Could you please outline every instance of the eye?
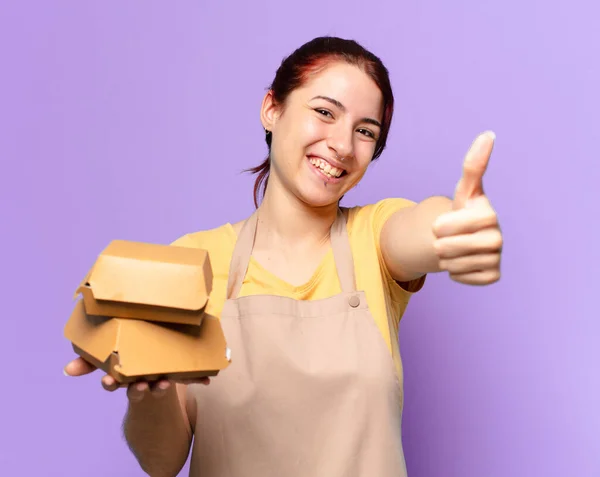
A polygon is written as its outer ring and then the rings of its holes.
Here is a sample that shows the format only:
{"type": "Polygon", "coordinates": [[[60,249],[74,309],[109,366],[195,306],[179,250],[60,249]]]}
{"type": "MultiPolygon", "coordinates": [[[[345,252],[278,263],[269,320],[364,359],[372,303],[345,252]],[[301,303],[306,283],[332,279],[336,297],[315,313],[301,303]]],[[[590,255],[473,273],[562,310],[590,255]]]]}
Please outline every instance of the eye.
{"type": "Polygon", "coordinates": [[[319,108],[318,108],[314,110],[319,113],[321,115],[331,118],[333,118],[333,116],[331,112],[325,109],[319,108]]]}
{"type": "Polygon", "coordinates": [[[364,129],[362,128],[357,130],[359,133],[364,135],[372,139],[375,139],[375,137],[374,133],[367,129],[364,129]]]}

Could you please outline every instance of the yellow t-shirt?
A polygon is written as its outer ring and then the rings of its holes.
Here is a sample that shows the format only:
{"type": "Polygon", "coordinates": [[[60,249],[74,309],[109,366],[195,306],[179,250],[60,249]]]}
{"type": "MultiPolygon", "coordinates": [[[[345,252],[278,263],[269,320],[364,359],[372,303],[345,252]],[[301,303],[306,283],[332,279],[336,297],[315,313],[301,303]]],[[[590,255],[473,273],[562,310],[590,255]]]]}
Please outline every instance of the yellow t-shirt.
{"type": "MultiPolygon", "coordinates": [[[[398,327],[411,295],[422,288],[425,277],[412,282],[400,284],[394,280],[385,265],[380,248],[380,233],[387,219],[395,212],[415,203],[405,199],[386,199],[374,204],[349,208],[347,227],[354,263],[357,288],[365,292],[368,305],[385,342],[393,356],[398,374],[401,379],[402,371],[397,344],[398,327]],[[391,337],[388,315],[391,319],[394,337],[391,337]]],[[[265,269],[252,257],[240,291],[240,296],[256,295],[260,294],[284,296],[299,300],[313,300],[325,298],[341,293],[332,250],[330,249],[308,282],[300,286],[293,286],[277,277],[265,269]]],[[[207,307],[207,313],[213,316],[220,317],[226,295],[229,267],[237,237],[231,223],[213,229],[187,234],[175,241],[172,245],[199,248],[208,250],[213,271],[213,287],[207,307]]]]}

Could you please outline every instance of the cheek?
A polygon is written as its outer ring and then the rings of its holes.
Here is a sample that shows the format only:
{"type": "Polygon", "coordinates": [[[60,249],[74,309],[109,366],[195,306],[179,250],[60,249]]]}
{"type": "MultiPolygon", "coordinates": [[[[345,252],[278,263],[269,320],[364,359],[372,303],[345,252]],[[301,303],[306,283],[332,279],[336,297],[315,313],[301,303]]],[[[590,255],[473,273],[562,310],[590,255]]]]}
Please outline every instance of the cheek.
{"type": "Polygon", "coordinates": [[[315,140],[319,140],[327,136],[327,124],[317,118],[309,118],[303,122],[303,138],[306,143],[306,141],[310,142],[315,140]]]}
{"type": "Polygon", "coordinates": [[[375,151],[375,144],[371,142],[367,142],[358,140],[355,146],[355,156],[357,161],[358,167],[364,173],[372,161],[373,156],[375,151]]]}
{"type": "Polygon", "coordinates": [[[354,185],[361,181],[364,176],[366,173],[368,166],[367,164],[367,166],[356,171],[356,175],[355,175],[353,183],[354,185]]]}
{"type": "Polygon", "coordinates": [[[277,131],[280,138],[286,137],[279,146],[289,154],[301,147],[303,148],[325,137],[326,133],[326,125],[317,119],[309,117],[307,118],[296,118],[296,120],[287,120],[283,127],[277,131]]]}

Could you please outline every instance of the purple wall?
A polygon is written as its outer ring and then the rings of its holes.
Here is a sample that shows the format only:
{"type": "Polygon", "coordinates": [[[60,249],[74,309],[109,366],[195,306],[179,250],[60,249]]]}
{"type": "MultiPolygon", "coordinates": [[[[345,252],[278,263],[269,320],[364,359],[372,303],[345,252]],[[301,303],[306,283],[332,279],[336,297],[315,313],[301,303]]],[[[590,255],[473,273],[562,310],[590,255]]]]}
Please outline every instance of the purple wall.
{"type": "Polygon", "coordinates": [[[462,158],[475,134],[491,127],[499,136],[485,184],[501,218],[506,244],[502,282],[482,290],[454,284],[446,276],[433,276],[410,306],[401,326],[401,344],[406,371],[405,444],[410,477],[600,477],[600,402],[600,321],[593,311],[599,259],[598,232],[599,57],[598,6],[590,0],[588,6],[530,0],[362,2],[306,0],[289,7],[288,2],[118,2],[36,1],[4,1],[0,9],[0,175],[2,323],[4,373],[0,433],[0,474],[8,476],[142,476],[120,436],[120,425],[125,406],[124,393],[108,394],[101,389],[98,374],[79,379],[63,377],[61,368],[73,355],[61,332],[72,307],[71,294],[99,251],[113,238],[167,242],[185,233],[241,219],[252,211],[251,179],[239,171],[260,161],[266,152],[258,116],[261,97],[282,57],[315,35],[334,34],[357,39],[380,55],[389,67],[399,106],[388,150],[344,203],[365,203],[394,195],[419,200],[433,194],[451,194],[460,172],[462,158]]]}

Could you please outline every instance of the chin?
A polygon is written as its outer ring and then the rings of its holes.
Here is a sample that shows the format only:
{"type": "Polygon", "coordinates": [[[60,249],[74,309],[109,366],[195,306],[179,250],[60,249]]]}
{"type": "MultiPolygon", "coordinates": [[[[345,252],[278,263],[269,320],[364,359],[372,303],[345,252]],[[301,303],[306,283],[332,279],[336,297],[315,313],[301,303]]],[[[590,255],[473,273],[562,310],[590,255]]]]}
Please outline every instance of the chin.
{"type": "Polygon", "coordinates": [[[330,200],[305,200],[304,203],[308,206],[312,208],[319,209],[331,207],[339,205],[338,204],[340,199],[338,198],[332,201],[330,200]]]}
{"type": "Polygon", "coordinates": [[[313,187],[303,189],[298,191],[297,196],[303,203],[310,207],[317,208],[322,208],[337,205],[343,195],[340,190],[332,190],[331,186],[327,191],[328,186],[321,184],[322,190],[317,190],[313,187]]]}

